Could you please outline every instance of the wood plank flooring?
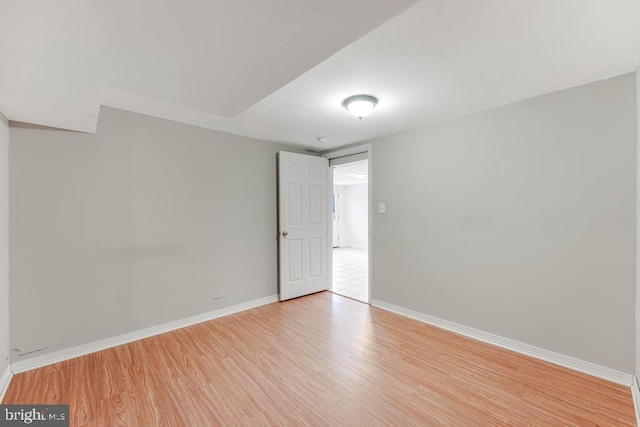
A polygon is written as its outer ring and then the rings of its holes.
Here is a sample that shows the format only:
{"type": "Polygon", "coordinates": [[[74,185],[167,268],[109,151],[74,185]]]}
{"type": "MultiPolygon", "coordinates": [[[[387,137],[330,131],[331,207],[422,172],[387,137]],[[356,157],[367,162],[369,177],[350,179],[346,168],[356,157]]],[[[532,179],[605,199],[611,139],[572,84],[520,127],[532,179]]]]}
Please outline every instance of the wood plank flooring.
{"type": "Polygon", "coordinates": [[[329,426],[416,425],[474,426],[478,425],[636,425],[630,390],[624,387],[482,343],[326,292],[282,303],[272,304],[14,376],[4,400],[4,404],[70,404],[71,426],[116,426],[308,425],[329,426]]]}

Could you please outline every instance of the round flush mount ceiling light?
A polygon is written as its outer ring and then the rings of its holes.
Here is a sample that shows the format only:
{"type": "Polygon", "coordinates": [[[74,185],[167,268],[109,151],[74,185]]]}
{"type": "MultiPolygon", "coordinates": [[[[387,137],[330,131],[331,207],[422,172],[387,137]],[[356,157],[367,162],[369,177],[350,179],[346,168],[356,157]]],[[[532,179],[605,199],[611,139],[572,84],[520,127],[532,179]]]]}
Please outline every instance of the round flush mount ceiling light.
{"type": "Polygon", "coordinates": [[[378,101],[375,97],[367,95],[355,95],[357,96],[352,96],[344,100],[342,104],[349,112],[360,120],[364,117],[368,116],[372,112],[376,105],[377,105],[378,101]]]}
{"type": "Polygon", "coordinates": [[[359,173],[355,173],[354,176],[357,179],[363,179],[367,178],[367,173],[361,172],[357,172],[359,173]]]}

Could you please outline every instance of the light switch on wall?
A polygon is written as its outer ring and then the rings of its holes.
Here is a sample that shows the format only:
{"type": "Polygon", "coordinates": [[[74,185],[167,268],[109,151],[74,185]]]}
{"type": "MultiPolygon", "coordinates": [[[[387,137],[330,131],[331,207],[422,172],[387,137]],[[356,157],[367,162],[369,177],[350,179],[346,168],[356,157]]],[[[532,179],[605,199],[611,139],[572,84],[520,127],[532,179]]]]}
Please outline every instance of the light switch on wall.
{"type": "Polygon", "coordinates": [[[379,203],[379,213],[381,214],[385,214],[386,212],[386,204],[384,203],[379,203]]]}

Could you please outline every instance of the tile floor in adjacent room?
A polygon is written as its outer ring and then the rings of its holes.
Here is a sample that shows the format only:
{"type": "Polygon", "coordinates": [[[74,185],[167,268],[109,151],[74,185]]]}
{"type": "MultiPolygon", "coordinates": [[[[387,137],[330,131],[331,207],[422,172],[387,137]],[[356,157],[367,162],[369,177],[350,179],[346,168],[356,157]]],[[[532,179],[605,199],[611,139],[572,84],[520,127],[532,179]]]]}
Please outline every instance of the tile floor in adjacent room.
{"type": "Polygon", "coordinates": [[[368,252],[366,249],[346,248],[333,248],[333,286],[332,291],[340,295],[348,297],[367,303],[369,302],[368,265],[368,252]]]}

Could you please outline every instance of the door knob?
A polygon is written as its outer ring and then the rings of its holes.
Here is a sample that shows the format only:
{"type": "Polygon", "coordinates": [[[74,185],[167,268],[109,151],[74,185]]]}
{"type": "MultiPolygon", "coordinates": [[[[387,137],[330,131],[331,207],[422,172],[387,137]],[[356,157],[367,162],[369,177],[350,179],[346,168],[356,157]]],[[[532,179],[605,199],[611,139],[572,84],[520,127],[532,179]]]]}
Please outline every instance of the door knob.
{"type": "Polygon", "coordinates": [[[282,234],[282,235],[285,239],[288,235],[288,232],[287,231],[283,231],[282,234]]]}

